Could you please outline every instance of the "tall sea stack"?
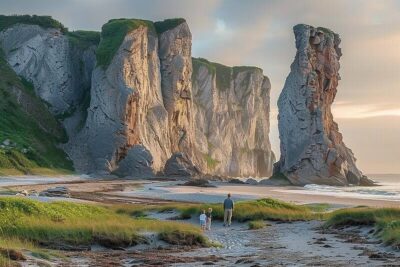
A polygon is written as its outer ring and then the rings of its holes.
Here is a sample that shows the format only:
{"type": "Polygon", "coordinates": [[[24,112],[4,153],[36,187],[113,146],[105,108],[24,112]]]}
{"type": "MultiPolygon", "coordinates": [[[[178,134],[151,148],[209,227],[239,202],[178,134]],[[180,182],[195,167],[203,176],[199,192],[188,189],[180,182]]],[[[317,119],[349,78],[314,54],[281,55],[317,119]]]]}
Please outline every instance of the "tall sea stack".
{"type": "Polygon", "coordinates": [[[308,25],[301,24],[294,27],[297,52],[278,102],[279,114],[279,130],[281,154],[280,161],[274,165],[274,174],[284,174],[293,185],[313,184],[344,185],[354,184],[359,185],[371,185],[373,182],[363,175],[356,165],[356,160],[351,150],[344,145],[342,135],[339,131],[338,124],[334,122],[331,110],[331,106],[335,98],[340,77],[339,73],[341,52],[339,35],[326,28],[315,28],[308,25]]]}

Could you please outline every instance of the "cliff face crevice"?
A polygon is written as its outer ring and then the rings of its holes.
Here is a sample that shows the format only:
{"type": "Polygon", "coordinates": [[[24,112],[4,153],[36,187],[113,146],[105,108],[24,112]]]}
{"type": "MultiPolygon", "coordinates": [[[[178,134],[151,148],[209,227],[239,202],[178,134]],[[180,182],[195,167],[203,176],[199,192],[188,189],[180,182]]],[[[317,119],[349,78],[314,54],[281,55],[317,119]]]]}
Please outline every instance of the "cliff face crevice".
{"type": "Polygon", "coordinates": [[[291,71],[286,80],[285,85],[278,101],[279,113],[279,131],[281,143],[281,159],[276,165],[275,172],[282,172],[293,184],[300,185],[312,183],[334,185],[367,184],[371,183],[355,165],[356,160],[351,150],[346,147],[337,124],[333,120],[331,106],[336,96],[338,83],[340,79],[339,70],[340,66],[339,61],[342,54],[339,46],[340,40],[338,35],[325,28],[315,28],[311,26],[301,24],[294,27],[297,53],[294,61],[291,66],[291,71]]]}

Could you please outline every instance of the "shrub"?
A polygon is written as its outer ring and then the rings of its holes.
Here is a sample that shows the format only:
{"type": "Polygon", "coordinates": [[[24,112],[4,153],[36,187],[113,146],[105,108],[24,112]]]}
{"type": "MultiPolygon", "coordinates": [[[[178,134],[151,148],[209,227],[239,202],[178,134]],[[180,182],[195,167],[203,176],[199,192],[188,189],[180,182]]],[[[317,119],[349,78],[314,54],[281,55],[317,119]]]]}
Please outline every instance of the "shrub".
{"type": "Polygon", "coordinates": [[[250,230],[255,230],[264,228],[266,225],[266,223],[262,220],[253,220],[255,221],[250,221],[248,222],[248,226],[250,230]]]}

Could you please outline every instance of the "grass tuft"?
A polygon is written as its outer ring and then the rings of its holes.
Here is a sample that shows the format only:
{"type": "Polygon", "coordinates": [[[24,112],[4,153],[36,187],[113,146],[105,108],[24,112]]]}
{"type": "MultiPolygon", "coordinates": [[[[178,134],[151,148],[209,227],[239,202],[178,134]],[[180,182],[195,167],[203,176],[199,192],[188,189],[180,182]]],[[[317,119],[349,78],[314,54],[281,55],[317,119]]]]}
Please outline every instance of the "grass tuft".
{"type": "Polygon", "coordinates": [[[248,226],[250,230],[254,230],[261,229],[267,226],[265,222],[262,220],[253,220],[248,222],[248,226]]]}

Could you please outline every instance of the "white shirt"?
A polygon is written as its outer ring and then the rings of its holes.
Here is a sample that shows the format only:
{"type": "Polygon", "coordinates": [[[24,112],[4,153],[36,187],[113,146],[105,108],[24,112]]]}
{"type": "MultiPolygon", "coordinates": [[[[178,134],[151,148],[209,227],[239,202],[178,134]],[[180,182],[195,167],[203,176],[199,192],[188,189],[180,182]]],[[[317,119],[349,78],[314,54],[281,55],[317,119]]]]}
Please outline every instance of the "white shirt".
{"type": "Polygon", "coordinates": [[[201,214],[200,216],[200,220],[203,221],[207,220],[206,219],[206,214],[201,214]]]}

